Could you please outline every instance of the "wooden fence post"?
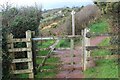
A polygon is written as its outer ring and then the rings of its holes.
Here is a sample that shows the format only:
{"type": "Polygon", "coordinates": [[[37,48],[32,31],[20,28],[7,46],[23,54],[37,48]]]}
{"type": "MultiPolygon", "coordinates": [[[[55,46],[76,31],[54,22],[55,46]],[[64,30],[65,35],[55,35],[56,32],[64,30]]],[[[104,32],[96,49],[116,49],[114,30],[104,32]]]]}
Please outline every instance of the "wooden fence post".
{"type": "Polygon", "coordinates": [[[74,58],[73,60],[74,52],[74,40],[72,38],[71,41],[70,45],[71,51],[70,50],[71,57],[71,65],[75,64],[74,63],[74,58]]]}
{"type": "MultiPolygon", "coordinates": [[[[7,41],[8,39],[10,43],[6,46],[8,46],[8,49],[13,49],[14,47],[13,40],[12,42],[13,38],[13,34],[11,32],[7,37],[7,41]]],[[[16,64],[14,63],[10,65],[12,66],[11,67],[10,66],[11,70],[16,70],[16,64]]],[[[14,59],[15,59],[15,55],[14,52],[11,52],[10,55],[11,58],[14,59]]]]}
{"type": "Polygon", "coordinates": [[[90,31],[88,30],[90,29],[86,28],[84,30],[83,37],[84,35],[83,40],[83,69],[85,72],[87,65],[86,67],[87,63],[87,59],[88,55],[90,52],[86,50],[86,46],[90,46],[90,39],[86,37],[86,33],[90,31]]]}
{"type": "MultiPolygon", "coordinates": [[[[29,51],[27,51],[27,56],[29,59],[33,59],[32,54],[32,41],[28,41],[27,43],[26,41],[27,48],[31,48],[31,50],[29,51]]],[[[28,62],[28,68],[31,69],[32,69],[32,73],[29,74],[29,78],[34,78],[33,67],[33,62],[31,61],[32,62],[28,62]]],[[[27,39],[31,39],[32,37],[32,33],[29,29],[27,32],[26,30],[26,37],[27,39]]]]}
{"type": "MultiPolygon", "coordinates": [[[[37,74],[36,69],[36,52],[37,54],[36,49],[37,49],[36,46],[36,42],[32,40],[32,51],[33,55],[32,53],[33,57],[33,64],[34,68],[33,66],[34,72],[34,74],[37,74]]],[[[36,37],[35,36],[35,31],[33,31],[32,34],[32,38],[36,37]]]]}
{"type": "MultiPolygon", "coordinates": [[[[71,65],[75,64],[74,63],[74,58],[73,60],[74,52],[74,40],[72,38],[71,41],[70,45],[71,51],[70,50],[71,57],[71,65]]],[[[72,17],[72,35],[75,36],[75,13],[74,9],[71,13],[72,17]]]]}

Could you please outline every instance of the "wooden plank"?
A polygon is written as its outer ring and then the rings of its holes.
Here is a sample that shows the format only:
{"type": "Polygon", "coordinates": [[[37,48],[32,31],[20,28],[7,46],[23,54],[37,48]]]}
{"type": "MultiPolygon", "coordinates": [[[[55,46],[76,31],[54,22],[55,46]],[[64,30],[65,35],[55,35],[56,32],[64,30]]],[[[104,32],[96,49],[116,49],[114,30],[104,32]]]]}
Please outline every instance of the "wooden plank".
{"type": "Polygon", "coordinates": [[[8,49],[9,52],[16,52],[27,51],[31,51],[31,48],[14,48],[12,49],[8,49]]]}
{"type": "Polygon", "coordinates": [[[36,49],[36,51],[45,50],[50,50],[50,48],[39,48],[41,49],[36,49]]]}
{"type": "Polygon", "coordinates": [[[70,50],[70,48],[56,48],[56,50],[70,50]]]}
{"type": "MultiPolygon", "coordinates": [[[[32,38],[32,33],[29,29],[27,32],[26,30],[26,38],[32,38]]],[[[32,50],[28,51],[27,52],[27,56],[28,58],[32,58],[32,50]]],[[[27,48],[32,48],[32,41],[28,42],[26,42],[27,48]]],[[[28,62],[28,69],[33,69],[33,62],[28,62]]],[[[33,71],[30,75],[29,73],[29,78],[34,78],[34,74],[33,71]]]]}
{"type": "Polygon", "coordinates": [[[86,46],[89,46],[90,44],[90,38],[88,38],[86,37],[86,33],[90,31],[88,30],[90,29],[86,28],[84,30],[83,37],[84,35],[83,40],[83,69],[85,72],[87,65],[86,67],[87,63],[87,58],[89,54],[90,57],[90,52],[86,50],[86,46]]]}
{"type": "Polygon", "coordinates": [[[25,70],[15,70],[10,73],[15,74],[23,74],[26,73],[24,74],[28,73],[32,73],[34,71],[31,69],[27,69],[25,70]]]}
{"type": "Polygon", "coordinates": [[[36,58],[44,58],[48,56],[46,56],[36,56],[36,58]]]}
{"type": "Polygon", "coordinates": [[[12,63],[18,63],[25,62],[29,62],[33,60],[31,58],[27,59],[29,58],[24,58],[22,59],[13,59],[12,63]]]}
{"type": "Polygon", "coordinates": [[[71,48],[70,52],[71,58],[71,65],[75,64],[73,62],[74,60],[73,59],[74,53],[74,49],[73,51],[74,47],[74,41],[75,40],[71,39],[70,50],[71,48]]]}
{"type": "Polygon", "coordinates": [[[118,33],[114,33],[110,32],[112,33],[109,32],[107,33],[101,33],[103,34],[97,33],[90,33],[91,37],[100,36],[118,36],[118,33]]]}
{"type": "Polygon", "coordinates": [[[48,57],[50,57],[51,54],[54,50],[56,46],[59,42],[60,40],[59,39],[52,45],[51,49],[48,53],[46,57],[45,56],[41,64],[39,64],[38,69],[39,71],[40,69],[40,67],[44,65],[48,57]]]}
{"type": "Polygon", "coordinates": [[[98,56],[92,57],[96,60],[97,59],[116,59],[120,58],[120,55],[107,55],[103,56],[98,56]]]}
{"type": "Polygon", "coordinates": [[[112,45],[108,46],[86,46],[87,51],[88,50],[101,49],[118,49],[120,47],[117,45],[112,45]]]}
{"type": "MultiPolygon", "coordinates": [[[[32,40],[30,38],[26,39],[28,38],[23,38],[19,39],[15,38],[16,39],[12,39],[12,41],[13,43],[18,42],[28,42],[32,40]]],[[[11,43],[11,41],[8,41],[8,43],[11,43]]]]}

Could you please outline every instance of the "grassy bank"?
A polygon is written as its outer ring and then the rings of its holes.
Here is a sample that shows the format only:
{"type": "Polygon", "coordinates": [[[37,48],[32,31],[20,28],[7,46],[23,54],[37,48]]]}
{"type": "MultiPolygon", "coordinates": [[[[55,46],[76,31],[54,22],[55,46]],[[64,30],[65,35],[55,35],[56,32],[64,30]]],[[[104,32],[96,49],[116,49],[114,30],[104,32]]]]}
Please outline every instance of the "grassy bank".
{"type": "MultiPolygon", "coordinates": [[[[118,64],[117,59],[108,59],[110,60],[106,59],[99,59],[101,60],[96,60],[96,66],[92,68],[88,69],[84,72],[87,78],[118,78],[118,64]]],[[[110,55],[111,54],[110,51],[106,50],[96,50],[92,51],[92,56],[101,56],[110,55]]],[[[102,41],[99,45],[104,46],[109,45],[109,40],[111,39],[107,38],[106,39],[102,41]]]]}
{"type": "Polygon", "coordinates": [[[105,33],[109,31],[109,26],[108,22],[104,19],[103,18],[99,20],[94,23],[93,23],[89,26],[90,30],[90,32],[101,33],[105,33]]]}

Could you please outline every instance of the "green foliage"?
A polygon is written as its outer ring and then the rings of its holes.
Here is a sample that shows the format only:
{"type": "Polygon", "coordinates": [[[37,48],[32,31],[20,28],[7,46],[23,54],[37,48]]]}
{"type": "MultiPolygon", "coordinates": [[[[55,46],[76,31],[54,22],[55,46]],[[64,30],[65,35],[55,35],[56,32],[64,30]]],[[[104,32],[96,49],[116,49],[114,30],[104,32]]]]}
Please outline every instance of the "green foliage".
{"type": "Polygon", "coordinates": [[[39,73],[36,75],[36,79],[39,78],[53,78],[56,74],[55,70],[54,72],[49,72],[39,73]]]}
{"type": "MultiPolygon", "coordinates": [[[[58,65],[45,65],[39,69],[42,69],[40,70],[45,69],[51,69],[54,71],[50,72],[39,72],[39,70],[35,76],[35,78],[51,78],[55,77],[55,76],[57,73],[58,72],[54,70],[58,67],[56,66],[58,65]]],[[[47,48],[53,44],[54,42],[54,40],[48,40],[50,41],[45,41],[38,43],[38,48],[47,48]],[[42,44],[41,45],[41,43],[42,43],[42,44]]],[[[55,57],[51,57],[47,59],[45,63],[59,63],[59,58],[55,57]]],[[[47,55],[49,51],[50,50],[42,50],[38,52],[37,55],[42,56],[47,56],[47,55]]],[[[42,63],[43,59],[44,58],[37,58],[36,62],[38,65],[42,63]]]]}
{"type": "Polygon", "coordinates": [[[98,20],[100,21],[95,21],[97,22],[93,23],[89,26],[90,28],[90,32],[101,33],[107,33],[109,29],[109,25],[107,21],[103,20],[98,20]]]}
{"type": "Polygon", "coordinates": [[[46,41],[43,41],[38,43],[38,47],[41,48],[47,48],[55,42],[54,40],[50,40],[46,41]]]}
{"type": "MultiPolygon", "coordinates": [[[[7,40],[7,36],[9,33],[13,33],[14,35],[14,37],[21,38],[25,37],[25,34],[26,30],[32,30],[37,32],[37,29],[38,27],[41,14],[41,10],[40,10],[36,7],[25,7],[27,8],[23,7],[18,9],[19,8],[11,7],[7,2],[6,4],[1,6],[2,11],[1,15],[2,13],[2,38],[3,36],[2,41],[2,48],[3,56],[2,54],[3,61],[2,59],[3,66],[2,64],[3,72],[2,70],[3,75],[3,77],[2,75],[3,80],[7,80],[10,79],[10,69],[11,59],[8,53],[7,40]]],[[[26,46],[20,43],[18,44],[16,44],[15,47],[21,47],[26,46]]]]}
{"type": "Polygon", "coordinates": [[[3,28],[10,28],[6,30],[9,32],[12,32],[14,35],[14,37],[25,37],[25,32],[28,30],[37,31],[38,28],[41,15],[41,10],[37,10],[39,9],[36,7],[23,7],[18,9],[16,8],[11,8],[6,11],[4,11],[2,12],[3,18],[3,28]]]}
{"type": "Polygon", "coordinates": [[[64,47],[70,47],[70,40],[66,39],[62,40],[64,39],[60,40],[60,41],[56,46],[57,48],[64,47]]]}
{"type": "MultiPolygon", "coordinates": [[[[120,31],[120,27],[119,29],[118,23],[120,16],[120,1],[116,2],[99,2],[99,0],[96,0],[95,3],[103,12],[103,16],[108,19],[109,19],[110,28],[112,33],[118,34],[120,31]]],[[[115,36],[111,36],[111,40],[110,41],[112,45],[119,45],[120,43],[119,44],[120,38],[118,38],[118,37],[114,35],[115,36]]],[[[120,52],[117,50],[111,50],[111,51],[113,54],[116,53],[118,54],[120,52]]]]}
{"type": "Polygon", "coordinates": [[[118,65],[117,60],[113,59],[114,60],[108,60],[104,59],[106,60],[102,59],[104,60],[97,60],[96,64],[97,62],[97,66],[93,68],[91,68],[85,71],[85,73],[87,76],[85,77],[92,78],[118,78],[118,73],[119,69],[118,71],[118,65]]]}

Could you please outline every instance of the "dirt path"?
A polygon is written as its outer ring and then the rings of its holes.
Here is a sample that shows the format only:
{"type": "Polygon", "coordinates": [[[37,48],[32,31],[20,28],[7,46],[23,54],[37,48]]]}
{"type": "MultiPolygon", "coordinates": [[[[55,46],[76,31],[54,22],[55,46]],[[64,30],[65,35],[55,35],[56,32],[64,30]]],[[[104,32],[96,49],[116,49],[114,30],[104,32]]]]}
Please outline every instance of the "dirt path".
{"type": "MultiPolygon", "coordinates": [[[[84,78],[85,77],[82,71],[83,67],[82,69],[82,50],[81,46],[79,46],[75,48],[74,51],[74,55],[73,62],[74,60],[74,65],[69,64],[71,63],[70,50],[57,50],[56,53],[57,56],[61,58],[60,59],[63,65],[60,66],[61,70],[56,76],[56,78],[84,78]]],[[[99,44],[102,40],[106,38],[105,36],[100,36],[102,37],[98,37],[91,39],[90,43],[92,44],[90,45],[95,45],[99,44]]],[[[88,67],[92,67],[96,65],[95,64],[93,61],[89,61],[88,63],[88,67]]]]}

